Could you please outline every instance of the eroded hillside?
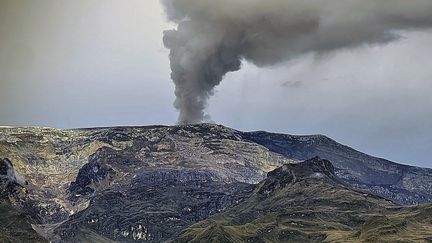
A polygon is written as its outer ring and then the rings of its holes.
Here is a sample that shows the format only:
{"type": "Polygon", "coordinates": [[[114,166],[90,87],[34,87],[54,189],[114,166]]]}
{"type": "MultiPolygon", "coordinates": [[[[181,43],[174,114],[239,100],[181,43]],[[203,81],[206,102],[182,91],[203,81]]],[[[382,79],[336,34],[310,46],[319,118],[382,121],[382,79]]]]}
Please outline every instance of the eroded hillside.
{"type": "MultiPolygon", "coordinates": [[[[74,242],[78,241],[103,242],[116,241],[127,242],[141,241],[158,242],[172,239],[192,225],[244,203],[254,189],[256,184],[262,182],[270,171],[317,156],[331,160],[334,165],[334,179],[351,188],[384,197],[396,203],[407,204],[432,202],[432,170],[402,165],[363,154],[323,136],[295,136],[259,132],[245,133],[217,125],[204,124],[181,126],[121,127],[66,130],[34,127],[22,128],[0,127],[0,157],[11,162],[5,174],[8,179],[12,175],[15,186],[13,190],[6,191],[5,200],[25,215],[36,231],[47,239],[56,242],[74,242]]],[[[317,197],[321,194],[309,194],[298,189],[297,193],[317,197]]],[[[391,202],[379,199],[380,205],[391,202]]],[[[347,239],[344,234],[341,239],[347,239]]]]}

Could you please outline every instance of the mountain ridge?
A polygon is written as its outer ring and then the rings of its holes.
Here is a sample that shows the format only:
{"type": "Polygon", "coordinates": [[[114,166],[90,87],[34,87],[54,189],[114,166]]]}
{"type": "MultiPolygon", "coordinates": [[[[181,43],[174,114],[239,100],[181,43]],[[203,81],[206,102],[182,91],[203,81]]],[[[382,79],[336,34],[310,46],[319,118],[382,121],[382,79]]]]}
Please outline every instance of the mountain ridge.
{"type": "Polygon", "coordinates": [[[319,242],[384,242],[411,241],[428,242],[432,236],[432,221],[423,219],[432,208],[430,206],[406,208],[398,206],[392,202],[380,197],[360,191],[353,190],[339,180],[335,173],[332,164],[328,161],[316,157],[301,163],[284,165],[268,173],[267,178],[258,184],[252,194],[242,202],[219,214],[215,215],[188,228],[172,242],[319,242]]]}
{"type": "Polygon", "coordinates": [[[346,144],[341,143],[334,139],[324,134],[289,134],[281,132],[271,132],[263,130],[259,130],[245,131],[237,129],[226,127],[222,125],[213,123],[200,123],[202,124],[182,125],[134,125],[98,126],[65,128],[61,128],[48,126],[0,126],[0,129],[39,129],[46,130],[69,131],[91,131],[105,129],[141,129],[164,128],[196,126],[202,125],[217,126],[221,126],[225,128],[229,129],[235,132],[249,134],[247,133],[256,134],[263,133],[277,136],[280,135],[292,137],[303,138],[322,138],[333,143],[336,143],[353,150],[359,153],[367,154],[367,155],[381,160],[385,160],[390,163],[396,164],[402,166],[413,167],[423,169],[432,169],[429,167],[425,167],[417,165],[409,164],[403,161],[393,161],[381,156],[371,155],[366,152],[353,148],[346,144]]]}
{"type": "Polygon", "coordinates": [[[432,202],[432,170],[401,165],[364,154],[321,135],[299,136],[259,132],[242,132],[219,125],[209,124],[170,126],[137,126],[72,129],[57,129],[34,127],[0,128],[0,157],[9,159],[13,165],[15,175],[21,182],[26,193],[15,195],[14,205],[28,213],[36,230],[52,242],[63,242],[89,237],[127,242],[143,238],[166,240],[173,236],[162,232],[170,232],[174,235],[193,224],[241,203],[249,185],[258,184],[267,178],[268,173],[287,164],[297,164],[316,156],[332,161],[338,179],[356,190],[378,195],[400,204],[411,205],[432,202]],[[147,206],[156,203],[142,193],[150,189],[163,201],[171,202],[178,191],[192,196],[194,200],[179,195],[182,203],[165,204],[158,208],[147,206]],[[109,214],[110,205],[117,205],[127,211],[109,214]],[[144,214],[129,217],[139,210],[144,214]],[[163,220],[167,220],[167,225],[173,225],[172,229],[166,227],[163,220]],[[171,178],[166,183],[160,178],[171,178]],[[149,202],[140,205],[141,199],[149,202]],[[108,225],[101,223],[108,220],[108,225]],[[144,180],[138,178],[154,178],[144,180]]]}

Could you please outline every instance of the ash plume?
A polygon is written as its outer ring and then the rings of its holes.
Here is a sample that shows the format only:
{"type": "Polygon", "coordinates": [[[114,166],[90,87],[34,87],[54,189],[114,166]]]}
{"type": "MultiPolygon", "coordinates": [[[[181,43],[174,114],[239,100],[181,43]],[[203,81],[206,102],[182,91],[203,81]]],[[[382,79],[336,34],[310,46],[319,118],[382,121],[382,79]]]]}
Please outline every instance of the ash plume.
{"type": "Polygon", "coordinates": [[[175,86],[176,101],[174,105],[180,111],[178,124],[199,123],[206,118],[205,110],[208,99],[213,93],[215,87],[219,85],[226,73],[240,70],[243,59],[259,66],[267,66],[292,59],[302,55],[312,53],[317,54],[369,44],[383,44],[396,40],[400,37],[397,31],[432,27],[432,0],[426,0],[274,0],[161,0],[169,20],[177,24],[177,29],[164,31],[164,45],[170,49],[171,76],[175,86]]]}

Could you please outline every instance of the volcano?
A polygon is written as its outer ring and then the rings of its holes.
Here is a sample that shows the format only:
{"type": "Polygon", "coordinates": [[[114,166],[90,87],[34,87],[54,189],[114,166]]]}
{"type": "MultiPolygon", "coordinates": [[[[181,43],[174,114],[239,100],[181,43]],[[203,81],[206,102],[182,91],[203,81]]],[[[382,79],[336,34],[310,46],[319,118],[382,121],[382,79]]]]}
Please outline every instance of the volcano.
{"type": "Polygon", "coordinates": [[[90,128],[86,129],[60,129],[33,127],[0,127],[0,172],[1,202],[0,241],[5,242],[254,242],[349,242],[367,241],[392,242],[399,239],[426,242],[432,240],[431,206],[432,200],[432,169],[408,166],[364,154],[322,135],[300,136],[262,132],[242,132],[212,123],[199,125],[90,128]]]}

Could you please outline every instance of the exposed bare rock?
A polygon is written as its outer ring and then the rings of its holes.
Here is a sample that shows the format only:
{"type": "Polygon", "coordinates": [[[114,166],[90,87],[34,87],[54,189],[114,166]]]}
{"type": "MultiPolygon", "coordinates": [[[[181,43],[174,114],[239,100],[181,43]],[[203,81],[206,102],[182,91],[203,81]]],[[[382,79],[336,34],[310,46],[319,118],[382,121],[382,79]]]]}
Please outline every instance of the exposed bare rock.
{"type": "MultiPolygon", "coordinates": [[[[247,133],[212,124],[178,126],[118,127],[79,129],[60,129],[29,127],[0,127],[0,159],[0,177],[1,195],[15,208],[20,210],[39,233],[49,240],[68,242],[92,240],[103,242],[116,241],[158,241],[170,239],[191,225],[234,206],[248,196],[248,189],[266,178],[267,173],[279,167],[283,169],[307,159],[317,156],[330,160],[334,166],[335,180],[341,181],[348,186],[389,199],[399,204],[414,204],[432,202],[432,170],[402,165],[363,154],[323,136],[297,136],[257,132],[247,133]]],[[[305,173],[310,169],[301,167],[305,173]]]]}

